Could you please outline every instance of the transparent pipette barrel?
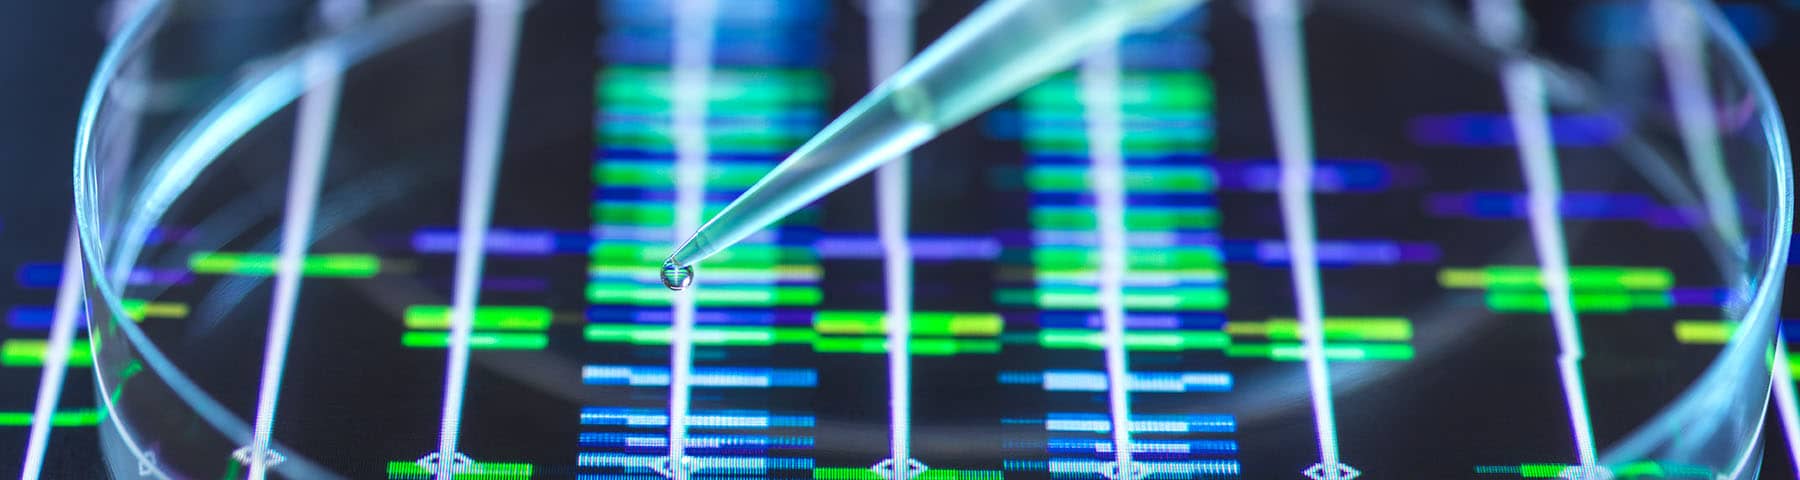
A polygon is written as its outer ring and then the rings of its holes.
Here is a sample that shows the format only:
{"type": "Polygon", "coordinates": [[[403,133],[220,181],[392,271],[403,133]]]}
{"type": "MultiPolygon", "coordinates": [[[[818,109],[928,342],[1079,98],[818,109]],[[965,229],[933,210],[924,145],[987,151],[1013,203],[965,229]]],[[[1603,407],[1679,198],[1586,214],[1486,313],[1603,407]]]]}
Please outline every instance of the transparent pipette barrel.
{"type": "Polygon", "coordinates": [[[1052,73],[1069,67],[1093,46],[1113,40],[1130,28],[1172,17],[1202,0],[990,0],[817,134],[705,224],[667,259],[667,263],[689,267],[934,137],[942,129],[953,126],[1012,97],[1052,73]]]}

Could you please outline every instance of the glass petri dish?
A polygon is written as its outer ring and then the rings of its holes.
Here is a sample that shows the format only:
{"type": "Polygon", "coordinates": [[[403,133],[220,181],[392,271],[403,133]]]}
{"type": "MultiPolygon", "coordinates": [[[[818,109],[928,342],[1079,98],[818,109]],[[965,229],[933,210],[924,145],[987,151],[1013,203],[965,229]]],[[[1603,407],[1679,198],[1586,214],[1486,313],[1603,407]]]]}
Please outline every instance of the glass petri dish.
{"type": "Polygon", "coordinates": [[[652,478],[656,477],[885,478],[903,464],[918,478],[1650,478],[1754,478],[1770,372],[1787,366],[1770,347],[1792,213],[1787,141],[1767,87],[1723,18],[1703,2],[1621,1],[1590,8],[1530,5],[1523,28],[1506,29],[1505,12],[1440,1],[1313,2],[1289,18],[1262,9],[1269,2],[1213,3],[1129,35],[1116,46],[1119,81],[1111,87],[1061,72],[913,152],[910,193],[911,296],[889,291],[872,184],[859,181],[697,267],[692,291],[670,294],[658,271],[682,224],[726,203],[869,88],[875,45],[908,42],[879,27],[905,21],[930,40],[974,7],[938,1],[907,11],[828,1],[687,2],[610,0],[598,2],[146,2],[110,47],[91,86],[78,140],[75,185],[107,464],[116,474],[169,478],[652,478]],[[1091,111],[1117,106],[1123,211],[1096,208],[1091,111]],[[1311,205],[1312,240],[1294,232],[1278,156],[1312,166],[1287,188],[1311,205]],[[1112,218],[1124,226],[1123,278],[1102,279],[1098,227],[1112,218]],[[1100,284],[1119,281],[1123,335],[1105,336],[1100,284]],[[1310,121],[1279,128],[1271,105],[1299,93],[1310,121]],[[894,300],[911,306],[908,342],[885,340],[894,300]],[[671,330],[677,297],[698,305],[687,343],[671,330]],[[1294,286],[1307,281],[1305,251],[1317,257],[1317,296],[1294,286]],[[1279,83],[1284,58],[1305,66],[1300,83],[1279,83]],[[1278,54],[1283,32],[1301,32],[1293,58],[1278,54]],[[1313,154],[1276,148],[1295,134],[1313,154]],[[1549,182],[1525,173],[1548,164],[1549,182]],[[1115,105],[1090,99],[1110,87],[1115,105]]]}

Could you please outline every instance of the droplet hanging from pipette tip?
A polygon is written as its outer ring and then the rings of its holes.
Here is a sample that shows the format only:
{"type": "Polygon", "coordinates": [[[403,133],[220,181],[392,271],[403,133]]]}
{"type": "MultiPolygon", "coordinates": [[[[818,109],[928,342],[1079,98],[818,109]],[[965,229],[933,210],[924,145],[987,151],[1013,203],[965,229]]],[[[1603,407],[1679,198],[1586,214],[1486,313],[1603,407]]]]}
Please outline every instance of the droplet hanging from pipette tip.
{"type": "Polygon", "coordinates": [[[681,266],[674,263],[666,263],[662,268],[660,274],[661,279],[664,285],[672,291],[681,291],[691,286],[694,280],[693,270],[692,266],[681,266]]]}

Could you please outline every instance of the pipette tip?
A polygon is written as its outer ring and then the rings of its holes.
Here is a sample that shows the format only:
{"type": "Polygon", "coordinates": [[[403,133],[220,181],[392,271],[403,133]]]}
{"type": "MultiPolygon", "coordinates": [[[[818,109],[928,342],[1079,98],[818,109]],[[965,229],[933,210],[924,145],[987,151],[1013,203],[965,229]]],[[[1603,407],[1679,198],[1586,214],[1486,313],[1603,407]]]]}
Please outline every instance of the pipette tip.
{"type": "Polygon", "coordinates": [[[710,240],[705,234],[706,226],[702,226],[700,230],[696,232],[674,249],[670,255],[665,260],[665,264],[680,267],[691,267],[713,253],[710,240]]]}

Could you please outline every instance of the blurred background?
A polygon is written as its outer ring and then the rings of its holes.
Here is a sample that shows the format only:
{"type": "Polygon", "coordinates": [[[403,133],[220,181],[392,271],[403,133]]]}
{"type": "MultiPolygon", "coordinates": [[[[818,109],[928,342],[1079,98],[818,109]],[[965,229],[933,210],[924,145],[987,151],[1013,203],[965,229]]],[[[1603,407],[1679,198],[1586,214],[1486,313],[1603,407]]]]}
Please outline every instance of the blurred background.
{"type": "MultiPolygon", "coordinates": [[[[0,326],[0,478],[22,469],[33,402],[37,395],[44,348],[69,218],[70,176],[73,136],[82,95],[114,19],[115,3],[101,1],[73,0],[52,1],[6,0],[0,3],[0,273],[0,312],[6,320],[0,326]]],[[[1800,52],[1800,0],[1731,1],[1716,2],[1761,63],[1779,102],[1800,102],[1800,65],[1793,61],[1800,52]]],[[[98,425],[102,417],[91,387],[94,381],[86,362],[72,361],[45,461],[44,478],[103,478],[106,474],[100,464],[98,425]]],[[[1791,457],[1787,439],[1795,432],[1784,431],[1772,408],[1767,424],[1763,478],[1793,478],[1800,463],[1791,457]]],[[[1619,20],[1608,16],[1604,1],[1581,2],[1534,10],[1538,25],[1589,24],[1619,20]]],[[[937,0],[920,21],[923,39],[930,38],[966,13],[967,7],[943,7],[951,1],[937,0]]],[[[841,67],[828,73],[842,96],[861,91],[868,73],[841,67]]],[[[1781,322],[1785,328],[1800,328],[1800,300],[1791,280],[1783,316],[1798,319],[1781,322]]],[[[578,88],[593,80],[593,66],[584,62],[569,69],[578,88]]],[[[577,57],[591,48],[592,31],[583,31],[585,35],[569,35],[577,57]]],[[[570,118],[586,117],[585,98],[570,118]]],[[[381,445],[364,438],[346,445],[381,445]]],[[[588,152],[578,149],[567,152],[582,160],[588,152]]],[[[258,35],[256,27],[245,27],[244,36],[258,35]]],[[[961,172],[931,172],[954,179],[961,172]]],[[[1573,36],[1567,42],[1597,41],[1573,36]]],[[[576,18],[571,23],[592,23],[588,18],[576,18]]],[[[368,437],[380,437],[384,432],[368,431],[368,437]]],[[[1789,126],[1800,120],[1790,115],[1789,126]]],[[[542,478],[564,478],[550,473],[542,478]]]]}

